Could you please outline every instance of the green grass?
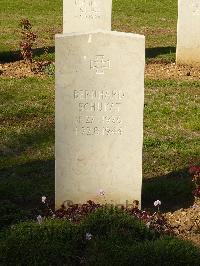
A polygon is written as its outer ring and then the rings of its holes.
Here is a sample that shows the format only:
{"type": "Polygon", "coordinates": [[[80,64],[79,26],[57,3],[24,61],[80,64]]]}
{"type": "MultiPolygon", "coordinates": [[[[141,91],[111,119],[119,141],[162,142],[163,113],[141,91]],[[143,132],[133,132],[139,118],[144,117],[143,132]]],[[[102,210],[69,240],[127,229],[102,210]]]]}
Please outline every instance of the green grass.
{"type": "MultiPolygon", "coordinates": [[[[26,18],[30,21],[32,25],[32,29],[38,36],[37,40],[37,44],[34,48],[43,48],[48,47],[49,51],[48,54],[47,59],[53,59],[52,50],[54,46],[54,35],[62,31],[62,0],[53,0],[55,1],[44,0],[40,1],[40,0],[29,1],[25,0],[17,0],[13,1],[1,0],[0,3],[1,7],[0,12],[0,27],[1,31],[0,44],[0,60],[14,60],[17,54],[12,52],[19,50],[19,44],[21,40],[19,23],[21,19],[26,18]]],[[[34,49],[34,55],[37,56],[42,54],[40,53],[44,53],[44,49],[34,49]]]]}
{"type": "Polygon", "coordinates": [[[144,132],[143,163],[143,175],[144,179],[143,188],[143,204],[150,207],[155,198],[161,199],[164,204],[164,208],[173,209],[192,205],[192,188],[191,179],[187,170],[192,161],[199,163],[200,146],[199,135],[200,128],[199,123],[200,111],[198,107],[200,103],[200,90],[199,92],[200,82],[195,82],[168,80],[146,80],[145,87],[144,132]]]}
{"type": "Polygon", "coordinates": [[[145,112],[144,126],[145,124],[144,155],[144,174],[146,177],[161,174],[168,173],[175,170],[177,171],[180,167],[184,168],[188,165],[191,158],[198,158],[200,150],[199,135],[198,133],[200,129],[199,123],[200,111],[198,107],[199,105],[199,100],[200,92],[199,90],[200,82],[196,82],[162,81],[163,80],[155,81],[150,81],[146,80],[146,87],[145,112]]]}
{"type": "MultiPolygon", "coordinates": [[[[1,32],[0,43],[0,61],[14,60],[19,57],[18,49],[19,51],[20,34],[19,21],[24,18],[28,18],[33,26],[33,31],[38,35],[37,43],[35,46],[34,54],[35,58],[53,60],[54,56],[54,37],[55,33],[62,32],[62,0],[56,0],[52,1],[44,0],[43,1],[37,0],[32,1],[22,0],[9,1],[5,0],[1,0],[0,21],[0,28],[1,32]],[[48,47],[48,51],[45,55],[45,47],[48,47]]],[[[146,48],[156,48],[157,57],[163,57],[170,60],[175,60],[176,31],[177,17],[177,1],[171,0],[113,0],[113,9],[112,28],[114,30],[144,34],[146,37],[146,48]],[[163,54],[163,47],[168,47],[168,52],[163,54]]],[[[148,52],[148,57],[154,57],[154,54],[148,52]]]]}
{"type": "Polygon", "coordinates": [[[135,32],[147,35],[147,47],[170,46],[175,46],[175,40],[174,36],[176,31],[177,15],[177,1],[171,0],[135,0],[117,0],[113,2],[113,29],[118,30],[131,32],[135,32]]]}
{"type": "Polygon", "coordinates": [[[47,194],[53,197],[54,192],[54,81],[51,79],[28,78],[19,80],[15,79],[0,79],[0,120],[1,124],[0,133],[1,137],[0,146],[0,184],[0,201],[8,200],[16,204],[22,205],[26,208],[29,205],[33,206],[43,194],[47,194]]]}

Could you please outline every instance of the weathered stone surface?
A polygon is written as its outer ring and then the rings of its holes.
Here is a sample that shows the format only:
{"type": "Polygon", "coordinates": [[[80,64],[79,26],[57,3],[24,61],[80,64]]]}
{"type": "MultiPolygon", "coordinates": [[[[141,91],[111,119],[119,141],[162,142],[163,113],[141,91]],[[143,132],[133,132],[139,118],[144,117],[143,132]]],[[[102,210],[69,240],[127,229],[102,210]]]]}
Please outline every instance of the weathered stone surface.
{"type": "Polygon", "coordinates": [[[82,32],[88,32],[98,30],[98,29],[103,30],[111,30],[111,20],[112,4],[112,0],[63,0],[63,33],[82,32]]]}
{"type": "Polygon", "coordinates": [[[179,7],[178,8],[178,23],[177,44],[177,48],[176,59],[178,64],[200,65],[200,0],[179,0],[178,3],[179,7]]]}
{"type": "Polygon", "coordinates": [[[56,42],[56,207],[58,208],[64,201],[69,200],[75,203],[83,203],[89,200],[125,205],[127,200],[129,205],[135,200],[141,201],[142,169],[143,118],[145,46],[144,36],[133,34],[101,31],[96,33],[86,34],[56,35],[56,42]]]}

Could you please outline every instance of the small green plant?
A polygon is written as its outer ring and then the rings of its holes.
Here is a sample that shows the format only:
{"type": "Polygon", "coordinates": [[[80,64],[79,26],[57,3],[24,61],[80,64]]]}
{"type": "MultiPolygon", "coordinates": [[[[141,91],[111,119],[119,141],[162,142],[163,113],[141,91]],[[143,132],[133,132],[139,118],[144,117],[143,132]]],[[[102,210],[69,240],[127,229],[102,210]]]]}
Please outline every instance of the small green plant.
{"type": "Polygon", "coordinates": [[[37,37],[37,35],[31,30],[32,28],[32,26],[28,19],[22,19],[20,22],[21,33],[22,39],[20,43],[20,49],[22,57],[25,61],[32,62],[33,53],[32,49],[37,37]]]}
{"type": "Polygon", "coordinates": [[[50,76],[54,76],[55,74],[55,66],[52,62],[51,64],[45,65],[42,69],[44,73],[50,76]]]}

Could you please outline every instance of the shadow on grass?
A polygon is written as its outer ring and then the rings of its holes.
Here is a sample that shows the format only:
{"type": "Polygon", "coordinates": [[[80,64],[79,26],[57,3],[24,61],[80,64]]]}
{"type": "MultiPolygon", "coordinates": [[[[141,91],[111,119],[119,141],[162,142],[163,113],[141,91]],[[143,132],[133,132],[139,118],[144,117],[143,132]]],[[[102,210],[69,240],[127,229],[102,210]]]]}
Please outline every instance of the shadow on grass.
{"type": "MultiPolygon", "coordinates": [[[[39,160],[17,165],[13,167],[3,168],[0,172],[1,177],[0,182],[0,227],[4,228],[11,224],[29,219],[35,219],[38,209],[41,205],[41,197],[45,195],[50,201],[53,208],[54,204],[54,196],[55,188],[54,184],[55,176],[55,166],[54,159],[49,160],[39,160]]],[[[162,201],[161,211],[164,212],[177,210],[177,209],[189,207],[193,204],[192,189],[191,180],[187,173],[186,169],[164,176],[160,176],[143,182],[142,209],[149,209],[153,210],[153,202],[158,199],[162,201]]]]}
{"type": "MultiPolygon", "coordinates": [[[[16,204],[23,205],[22,208],[31,207],[37,207],[40,201],[42,195],[48,196],[52,200],[54,200],[54,193],[55,189],[54,185],[55,173],[55,166],[54,159],[50,160],[44,161],[35,161],[0,170],[0,174],[1,178],[0,183],[0,200],[8,200],[16,204]]],[[[142,205],[142,209],[153,208],[153,202],[158,199],[162,201],[162,211],[174,211],[182,208],[186,208],[192,205],[194,200],[192,194],[192,185],[190,176],[187,173],[186,169],[177,172],[173,172],[165,176],[161,176],[146,180],[143,181],[142,205]]]]}
{"type": "Polygon", "coordinates": [[[34,206],[40,200],[42,195],[54,197],[54,156],[53,152],[54,138],[54,123],[48,123],[36,129],[30,128],[28,132],[23,132],[20,134],[14,134],[6,141],[4,146],[1,147],[0,182],[0,200],[8,200],[13,203],[18,204],[24,208],[28,206],[34,206]],[[37,158],[44,152],[45,152],[46,159],[40,160],[32,159],[37,158]],[[18,157],[21,162],[16,162],[18,157]],[[5,163],[9,167],[4,167],[5,163]]]}
{"type": "Polygon", "coordinates": [[[26,163],[6,168],[0,170],[0,230],[12,224],[30,219],[36,219],[37,208],[41,205],[41,196],[46,195],[50,201],[50,202],[54,202],[54,193],[55,189],[54,185],[55,167],[54,159],[50,160],[39,160],[26,163]]]}
{"type": "MultiPolygon", "coordinates": [[[[157,57],[157,56],[168,55],[176,53],[176,47],[172,47],[168,46],[170,47],[162,47],[146,48],[146,58],[149,59],[157,57]]],[[[21,59],[20,51],[18,50],[16,51],[8,51],[0,52],[0,63],[9,63],[17,61],[21,59]]],[[[51,55],[55,53],[55,48],[54,46],[51,46],[47,47],[37,48],[33,49],[33,53],[34,57],[40,57],[46,55],[44,54],[49,54],[51,55]]]]}
{"type": "Polygon", "coordinates": [[[0,155],[2,159],[8,159],[8,160],[13,156],[18,156],[25,152],[25,151],[29,151],[35,149],[39,149],[40,147],[44,147],[49,145],[53,145],[54,141],[55,128],[54,123],[53,123],[49,125],[45,125],[35,130],[30,131],[21,133],[22,134],[13,134],[12,138],[11,138],[7,141],[6,145],[0,145],[0,155]]]}
{"type": "MultiPolygon", "coordinates": [[[[154,58],[158,56],[160,56],[165,55],[170,54],[168,55],[176,53],[176,47],[169,46],[167,47],[162,47],[146,48],[146,57],[147,59],[154,58]]],[[[9,63],[17,61],[21,59],[20,51],[19,50],[17,51],[8,51],[0,52],[0,63],[9,63]]],[[[48,46],[50,47],[45,47],[37,48],[33,49],[33,56],[36,57],[40,57],[45,55],[46,54],[54,54],[55,52],[55,47],[53,46],[48,46]]]]}
{"type": "MultiPolygon", "coordinates": [[[[6,51],[0,52],[0,63],[10,63],[18,61],[22,59],[20,52],[20,50],[15,50],[17,51],[6,51]]],[[[47,47],[37,48],[33,49],[33,57],[38,57],[42,56],[46,54],[54,54],[55,50],[55,48],[54,46],[51,46],[47,47]]]]}
{"type": "Polygon", "coordinates": [[[33,49],[33,55],[38,57],[44,55],[45,53],[50,54],[56,53],[55,52],[55,47],[53,46],[48,46],[50,47],[45,47],[33,49]]]}
{"type": "Polygon", "coordinates": [[[33,207],[37,207],[37,204],[40,204],[41,196],[45,195],[53,200],[55,187],[54,188],[55,170],[55,165],[54,158],[50,160],[39,160],[13,166],[6,168],[1,169],[0,172],[1,179],[0,180],[0,201],[9,201],[20,206],[23,209],[25,209],[33,207]]]}
{"type": "Polygon", "coordinates": [[[17,61],[21,59],[20,52],[21,51],[2,51],[4,52],[0,52],[0,63],[9,63],[17,61]]]}
{"type": "Polygon", "coordinates": [[[150,48],[146,48],[146,57],[147,59],[154,58],[158,56],[160,56],[165,55],[170,54],[168,55],[176,53],[176,47],[172,47],[168,46],[170,47],[158,47],[150,48]]]}
{"type": "Polygon", "coordinates": [[[173,211],[177,210],[181,208],[187,208],[193,204],[194,200],[192,193],[193,188],[192,185],[191,178],[188,173],[188,171],[186,168],[179,171],[171,173],[165,176],[160,176],[149,179],[143,181],[142,202],[142,208],[153,208],[154,201],[159,199],[162,203],[161,210],[165,212],[166,211],[173,211]]]}

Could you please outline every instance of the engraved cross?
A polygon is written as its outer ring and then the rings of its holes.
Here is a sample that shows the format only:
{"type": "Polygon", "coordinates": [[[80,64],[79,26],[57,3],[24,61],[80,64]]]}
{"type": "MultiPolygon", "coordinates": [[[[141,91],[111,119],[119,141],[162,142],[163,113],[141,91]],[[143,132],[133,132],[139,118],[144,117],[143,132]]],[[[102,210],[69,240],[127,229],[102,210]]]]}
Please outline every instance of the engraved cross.
{"type": "Polygon", "coordinates": [[[110,69],[111,68],[111,64],[110,60],[106,60],[104,59],[104,55],[97,55],[95,59],[96,60],[91,60],[90,63],[90,69],[94,69],[96,70],[96,74],[104,74],[104,70],[106,69],[110,69]]]}

